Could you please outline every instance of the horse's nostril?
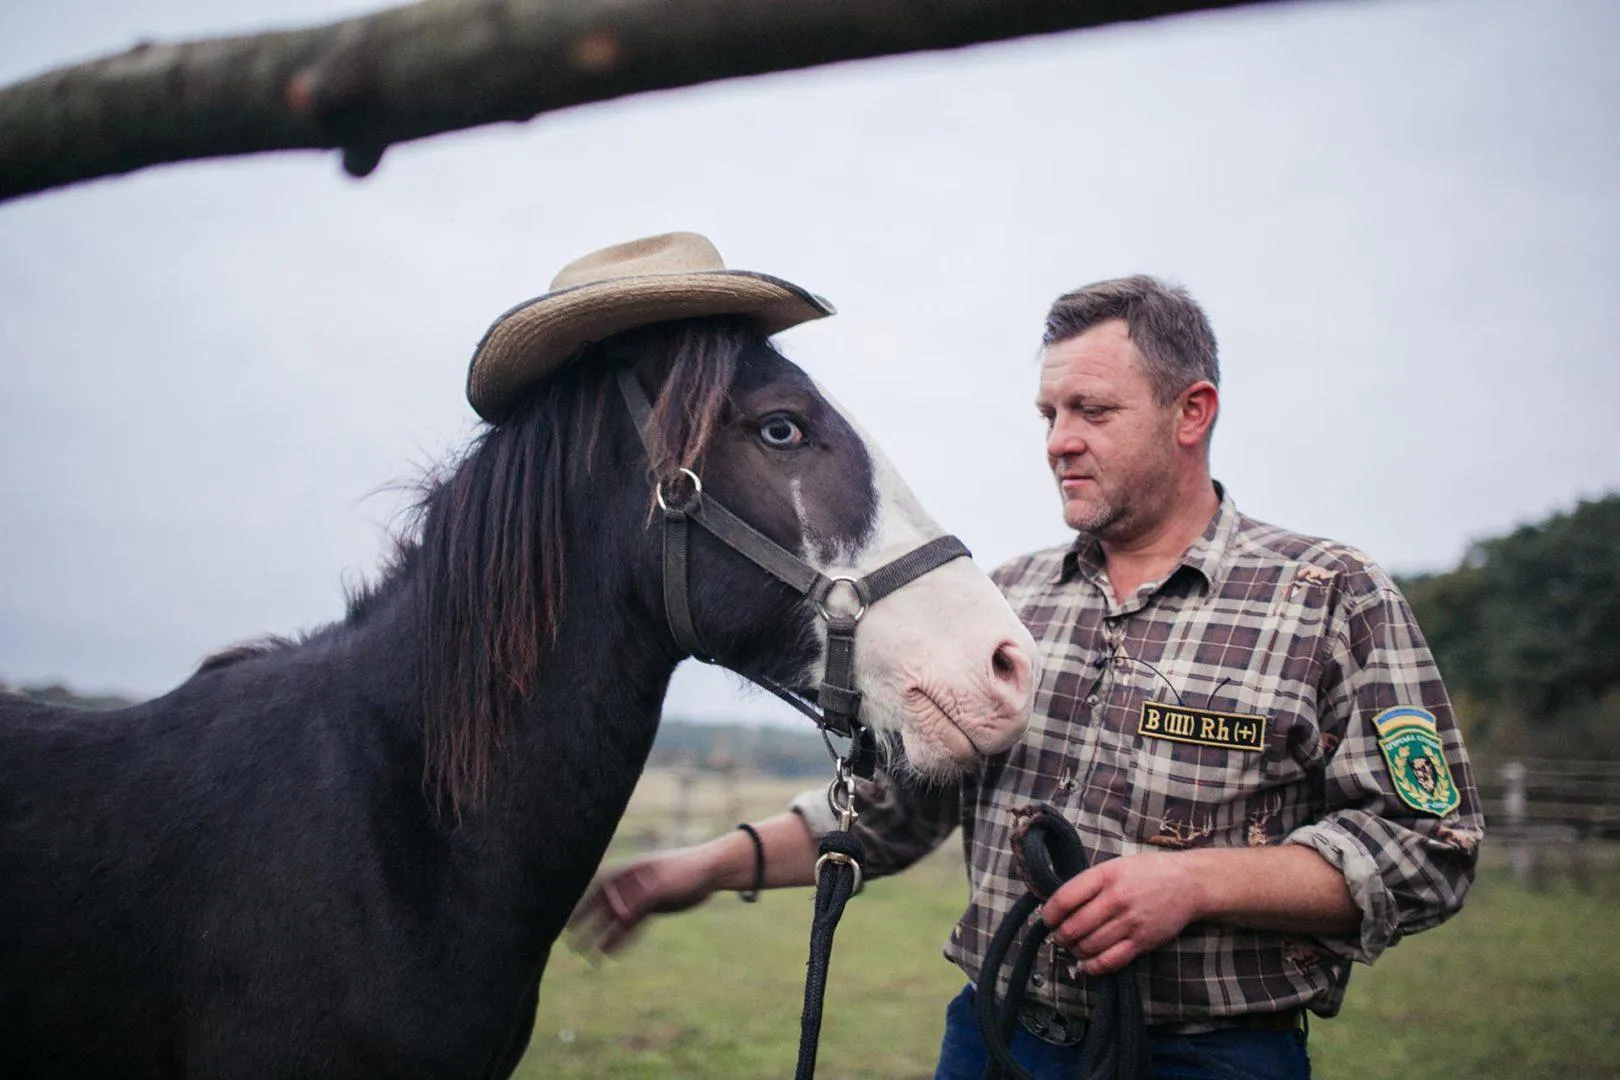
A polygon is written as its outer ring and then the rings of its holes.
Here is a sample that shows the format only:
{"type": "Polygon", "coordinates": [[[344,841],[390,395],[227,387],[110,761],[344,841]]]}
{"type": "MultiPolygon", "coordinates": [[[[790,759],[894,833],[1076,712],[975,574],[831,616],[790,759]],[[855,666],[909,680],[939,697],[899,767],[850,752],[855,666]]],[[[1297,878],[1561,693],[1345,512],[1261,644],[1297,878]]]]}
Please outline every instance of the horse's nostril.
{"type": "Polygon", "coordinates": [[[1022,687],[1026,680],[1029,669],[1028,660],[1017,646],[1009,642],[1003,642],[992,655],[992,670],[1000,681],[1011,684],[1016,689],[1022,687]]]}
{"type": "Polygon", "coordinates": [[[1010,641],[1002,643],[992,654],[991,663],[994,682],[992,693],[998,700],[998,707],[1007,711],[1008,716],[1024,713],[1030,704],[1030,698],[1033,688],[1033,663],[1028,651],[1010,641]]]}

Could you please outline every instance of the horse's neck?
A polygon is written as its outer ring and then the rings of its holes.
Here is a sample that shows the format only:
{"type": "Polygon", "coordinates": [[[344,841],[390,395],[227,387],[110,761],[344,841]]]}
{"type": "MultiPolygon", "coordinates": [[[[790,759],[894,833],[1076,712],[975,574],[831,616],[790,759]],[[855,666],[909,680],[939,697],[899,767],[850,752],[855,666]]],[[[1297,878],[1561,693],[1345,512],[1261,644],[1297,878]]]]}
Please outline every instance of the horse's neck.
{"type": "MultiPolygon", "coordinates": [[[[526,937],[542,948],[550,946],[600,861],[639,778],[654,737],[664,694],[675,665],[660,611],[649,605],[659,583],[633,580],[639,572],[627,566],[591,571],[571,575],[559,636],[542,658],[509,744],[496,755],[484,804],[467,810],[459,822],[441,821],[445,842],[430,844],[452,862],[445,869],[469,904],[483,912],[515,913],[525,924],[526,937]]],[[[401,604],[371,647],[402,652],[415,649],[414,629],[401,604]]],[[[421,702],[404,700],[399,730],[418,731],[421,702]]],[[[412,737],[417,765],[422,762],[419,738],[412,737]]]]}
{"type": "Polygon", "coordinates": [[[548,657],[514,739],[513,753],[497,765],[492,784],[489,826],[501,833],[501,844],[526,871],[526,885],[551,921],[565,919],[602,857],[639,778],[651,747],[673,664],[645,628],[624,622],[580,617],[566,619],[557,645],[548,657]]]}

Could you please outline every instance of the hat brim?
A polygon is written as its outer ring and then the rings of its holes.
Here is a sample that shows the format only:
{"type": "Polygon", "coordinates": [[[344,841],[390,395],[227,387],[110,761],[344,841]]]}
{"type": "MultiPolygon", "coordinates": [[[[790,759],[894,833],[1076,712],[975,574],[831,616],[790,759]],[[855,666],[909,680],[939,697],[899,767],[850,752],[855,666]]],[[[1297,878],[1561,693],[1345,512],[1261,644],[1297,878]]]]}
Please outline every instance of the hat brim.
{"type": "Polygon", "coordinates": [[[468,372],[467,397],[473,407],[484,420],[497,420],[521,393],[560,368],[584,346],[622,332],[662,321],[717,315],[751,315],[766,336],[835,313],[829,302],[784,280],[749,271],[717,270],[687,273],[642,275],[585,284],[550,293],[514,307],[494,322],[476,347],[468,372]]]}

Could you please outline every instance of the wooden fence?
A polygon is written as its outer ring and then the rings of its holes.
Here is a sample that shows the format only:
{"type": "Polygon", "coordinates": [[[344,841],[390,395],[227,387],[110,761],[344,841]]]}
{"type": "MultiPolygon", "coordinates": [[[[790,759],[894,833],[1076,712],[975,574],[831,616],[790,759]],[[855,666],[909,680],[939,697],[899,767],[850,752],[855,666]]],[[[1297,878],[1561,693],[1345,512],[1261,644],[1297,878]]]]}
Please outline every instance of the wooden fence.
{"type": "Polygon", "coordinates": [[[1620,837],[1620,762],[1537,758],[1522,758],[1493,765],[1476,765],[1476,775],[1487,823],[1487,845],[1505,853],[1514,875],[1529,884],[1541,887],[1561,871],[1581,887],[1589,883],[1596,865],[1620,837]]]}

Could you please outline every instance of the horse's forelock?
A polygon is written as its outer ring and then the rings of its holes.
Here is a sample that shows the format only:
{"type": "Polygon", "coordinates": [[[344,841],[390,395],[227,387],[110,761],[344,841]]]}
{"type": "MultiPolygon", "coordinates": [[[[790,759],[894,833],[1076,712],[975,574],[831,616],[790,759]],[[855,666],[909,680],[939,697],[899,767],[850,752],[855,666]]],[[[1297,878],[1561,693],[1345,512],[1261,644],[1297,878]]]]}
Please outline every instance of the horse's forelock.
{"type": "Polygon", "coordinates": [[[717,318],[669,324],[649,329],[646,346],[669,357],[663,380],[653,405],[647,437],[654,459],[649,464],[653,477],[666,478],[680,468],[694,469],[724,418],[741,355],[751,346],[765,341],[757,329],[743,319],[717,318]]]}

